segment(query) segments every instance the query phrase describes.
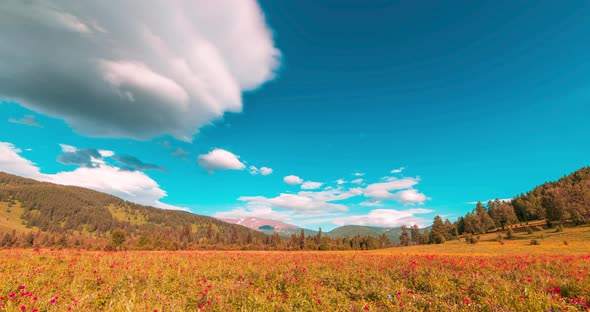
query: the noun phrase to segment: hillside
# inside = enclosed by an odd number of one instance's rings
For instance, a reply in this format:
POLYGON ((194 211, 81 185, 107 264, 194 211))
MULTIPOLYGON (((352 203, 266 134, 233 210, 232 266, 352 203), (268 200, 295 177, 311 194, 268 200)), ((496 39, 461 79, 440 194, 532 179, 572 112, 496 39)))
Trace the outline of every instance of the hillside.
POLYGON ((268 239, 266 235, 239 225, 230 224, 213 218, 180 211, 166 210, 135 204, 110 195, 78 187, 58 185, 24 178, 0 172, 0 233, 20 233, 35 232, 39 239, 54 240, 62 240, 61 245, 85 247, 104 247, 109 244, 111 233, 116 230, 123 231, 127 245, 149 249, 158 249, 197 248, 201 246, 227 248, 231 245, 242 246, 252 245, 263 246, 268 239))

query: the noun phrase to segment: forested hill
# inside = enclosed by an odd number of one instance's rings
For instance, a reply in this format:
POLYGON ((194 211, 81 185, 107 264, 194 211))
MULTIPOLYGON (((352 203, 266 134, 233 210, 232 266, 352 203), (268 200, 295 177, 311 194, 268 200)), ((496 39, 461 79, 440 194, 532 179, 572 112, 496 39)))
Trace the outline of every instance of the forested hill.
POLYGON ((538 186, 528 192, 516 196, 510 201, 491 200, 484 208, 485 203, 478 203, 473 211, 458 219, 455 224, 458 234, 470 233, 474 234, 483 233, 498 228, 503 230, 511 225, 520 223, 524 224, 534 220, 545 220, 548 227, 567 225, 579 226, 590 222, 590 167, 584 167, 554 182, 548 182, 538 186))
POLYGON ((0 241, 0 246, 5 246, 22 239, 21 235, 27 234, 30 240, 44 246, 61 245, 65 247, 94 248, 109 248, 112 243, 112 233, 116 231, 123 242, 116 241, 113 243, 147 249, 242 248, 246 247, 259 248, 268 242, 269 236, 239 225, 229 224, 214 218, 181 211, 165 210, 133 203, 107 194, 78 187, 58 185, 24 178, 0 172, 0 241))
POLYGON ((558 181, 545 183, 535 188, 526 194, 522 194, 514 198, 512 204, 518 219, 524 221, 538 219, 546 219, 550 222, 561 222, 569 220, 577 224, 586 223, 590 221, 590 167, 585 167, 559 179, 558 181))

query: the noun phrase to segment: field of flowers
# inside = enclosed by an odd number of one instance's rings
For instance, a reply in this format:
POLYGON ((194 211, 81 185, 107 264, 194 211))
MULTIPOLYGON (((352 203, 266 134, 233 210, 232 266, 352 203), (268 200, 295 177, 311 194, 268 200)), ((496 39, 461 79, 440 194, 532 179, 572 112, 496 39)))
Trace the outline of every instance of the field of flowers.
POLYGON ((186 252, 116 252, 5 250, 0 252, 0 311, 278 311, 566 311, 587 311, 590 303, 590 256, 524 256, 408 255, 385 251, 375 252, 237 252, 204 251, 186 252))

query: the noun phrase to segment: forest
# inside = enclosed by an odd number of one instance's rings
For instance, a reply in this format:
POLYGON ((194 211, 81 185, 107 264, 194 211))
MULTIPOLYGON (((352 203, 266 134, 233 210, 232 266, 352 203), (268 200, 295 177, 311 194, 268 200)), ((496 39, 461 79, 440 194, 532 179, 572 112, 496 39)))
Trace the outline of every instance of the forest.
MULTIPOLYGON (((399 243, 391 241, 386 235, 374 236, 369 235, 333 238, 323 234, 321 230, 316 234, 306 236, 303 230, 299 234, 283 237, 276 233, 269 235, 238 225, 226 223, 217 219, 181 211, 164 210, 132 203, 110 195, 78 187, 59 185, 27 179, 0 172, 0 213, 7 216, 5 222, 0 224, 0 248, 68 248, 106 250, 124 249, 131 250, 195 250, 202 249, 245 250, 364 250, 390 247, 394 245, 439 244, 449 240, 464 238, 467 243, 477 243, 477 235, 501 230, 508 237, 513 225, 525 225, 534 220, 546 220, 546 227, 554 227, 558 230, 564 226, 575 226, 588 223, 590 219, 590 167, 586 167, 556 181, 545 183, 508 201, 493 200, 486 203, 478 203, 472 211, 452 222, 436 215, 430 228, 421 229, 417 226, 402 226, 399 243), (10 222, 10 216, 16 213, 20 222, 10 222)), ((534 226, 526 229, 534 232, 534 226)))

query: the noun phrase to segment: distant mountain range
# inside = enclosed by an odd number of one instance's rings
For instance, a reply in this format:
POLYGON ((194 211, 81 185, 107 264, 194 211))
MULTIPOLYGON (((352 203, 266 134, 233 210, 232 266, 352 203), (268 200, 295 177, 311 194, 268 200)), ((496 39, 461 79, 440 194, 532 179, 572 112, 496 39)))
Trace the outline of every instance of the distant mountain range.
MULTIPOLYGON (((298 226, 275 220, 255 217, 247 217, 243 218, 220 218, 221 221, 241 225, 268 234, 272 234, 275 232, 282 236, 290 236, 293 234, 299 234, 302 228, 304 231, 305 235, 316 235, 318 231, 298 227, 298 226)), ((358 235, 361 236, 367 236, 378 237, 384 233, 392 242, 397 242, 401 233, 401 228, 397 227, 393 228, 378 227, 357 225, 347 225, 345 226, 338 227, 328 232, 324 232, 323 234, 335 238, 353 237, 358 235)))

